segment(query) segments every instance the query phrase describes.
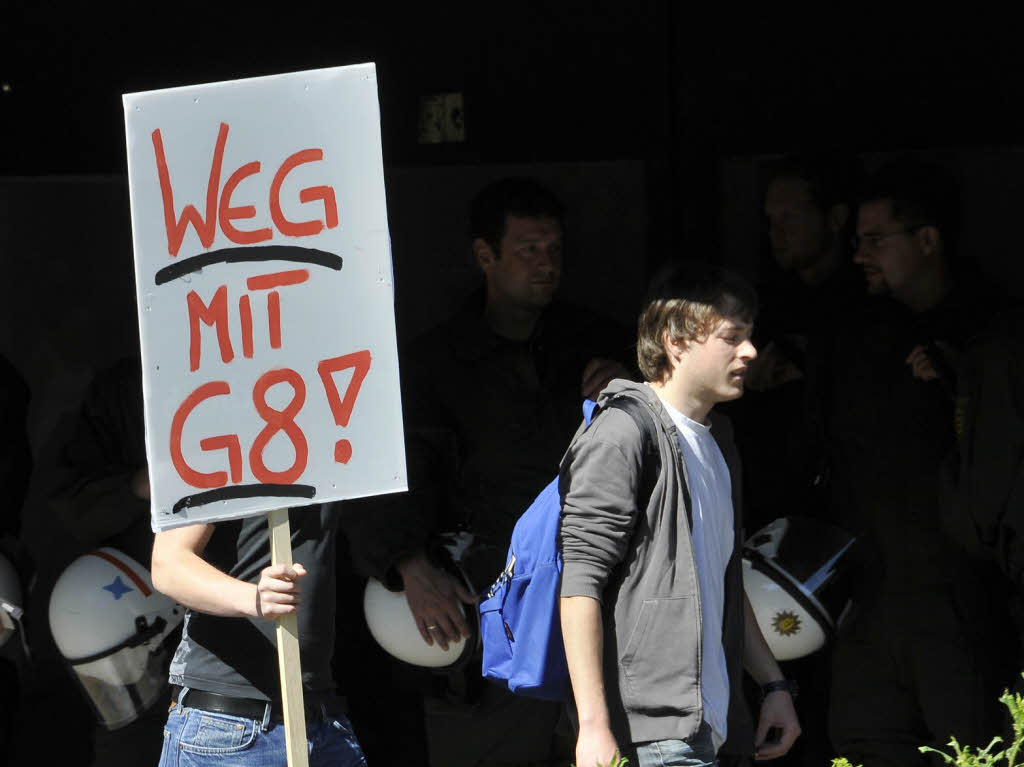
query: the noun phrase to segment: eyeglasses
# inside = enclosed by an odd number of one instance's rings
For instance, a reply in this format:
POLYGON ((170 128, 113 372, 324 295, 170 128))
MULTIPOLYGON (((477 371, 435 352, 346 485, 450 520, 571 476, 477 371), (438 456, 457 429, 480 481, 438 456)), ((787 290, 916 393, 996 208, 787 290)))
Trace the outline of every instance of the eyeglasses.
POLYGON ((867 234, 863 236, 854 235, 850 241, 850 245, 855 252, 863 248, 873 250, 878 248, 883 241, 893 236, 913 233, 925 225, 921 224, 914 226, 905 228, 901 230, 885 233, 881 233, 867 234))

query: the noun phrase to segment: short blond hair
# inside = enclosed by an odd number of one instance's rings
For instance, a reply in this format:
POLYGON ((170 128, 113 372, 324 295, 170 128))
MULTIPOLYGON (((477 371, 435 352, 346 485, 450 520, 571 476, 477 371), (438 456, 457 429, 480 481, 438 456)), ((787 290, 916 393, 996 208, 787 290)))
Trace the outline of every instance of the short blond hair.
POLYGON ((695 342, 702 343, 722 320, 733 317, 751 323, 757 312, 756 292, 745 279, 726 269, 697 262, 686 262, 664 271, 652 284, 645 306, 638 321, 637 360, 640 371, 646 380, 652 382, 663 382, 672 370, 664 340, 666 335, 675 342, 684 345, 695 342))

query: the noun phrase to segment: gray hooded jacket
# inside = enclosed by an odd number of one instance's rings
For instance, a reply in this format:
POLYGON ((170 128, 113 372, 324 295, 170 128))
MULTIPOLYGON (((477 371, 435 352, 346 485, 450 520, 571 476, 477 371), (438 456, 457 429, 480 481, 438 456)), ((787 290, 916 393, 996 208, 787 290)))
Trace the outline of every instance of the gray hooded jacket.
MULTIPOLYGON (((616 379, 600 394, 599 406, 618 396, 634 397, 647 405, 655 424, 662 467, 646 508, 637 509, 637 496, 642 474, 642 435, 631 415, 617 408, 600 411, 590 427, 576 435, 561 463, 560 483, 562 502, 560 541, 564 562, 561 596, 589 596, 601 602, 604 627, 604 679, 613 732, 620 743, 640 743, 665 739, 687 739, 696 733, 704 717, 701 693, 702 643, 700 596, 692 544, 686 473, 675 425, 653 390, 645 385, 616 379)), ((742 698, 741 670, 744 619, 741 562, 742 530, 739 462, 728 419, 712 417, 712 431, 730 469, 736 537, 726 574, 723 638, 730 680, 729 740, 723 749, 738 754, 752 751, 752 727, 742 698)))

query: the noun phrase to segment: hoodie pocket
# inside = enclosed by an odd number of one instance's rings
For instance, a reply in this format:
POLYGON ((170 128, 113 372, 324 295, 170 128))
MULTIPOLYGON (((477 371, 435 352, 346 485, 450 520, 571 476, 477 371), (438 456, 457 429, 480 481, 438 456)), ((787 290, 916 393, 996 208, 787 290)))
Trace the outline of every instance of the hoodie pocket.
POLYGON ((689 597, 670 597, 644 600, 642 604, 634 627, 619 658, 622 674, 627 684, 629 696, 668 702, 677 706, 689 705, 683 698, 697 688, 699 625, 695 615, 696 601, 689 597))

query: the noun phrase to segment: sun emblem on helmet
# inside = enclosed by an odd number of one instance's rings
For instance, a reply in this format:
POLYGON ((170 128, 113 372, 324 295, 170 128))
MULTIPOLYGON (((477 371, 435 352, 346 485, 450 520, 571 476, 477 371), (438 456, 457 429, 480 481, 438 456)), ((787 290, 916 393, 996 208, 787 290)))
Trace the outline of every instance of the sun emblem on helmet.
POLYGON ((773 619, 772 626, 775 632, 783 636, 792 636, 797 634, 801 629, 801 621, 798 615, 794 612, 782 610, 776 613, 773 619))

